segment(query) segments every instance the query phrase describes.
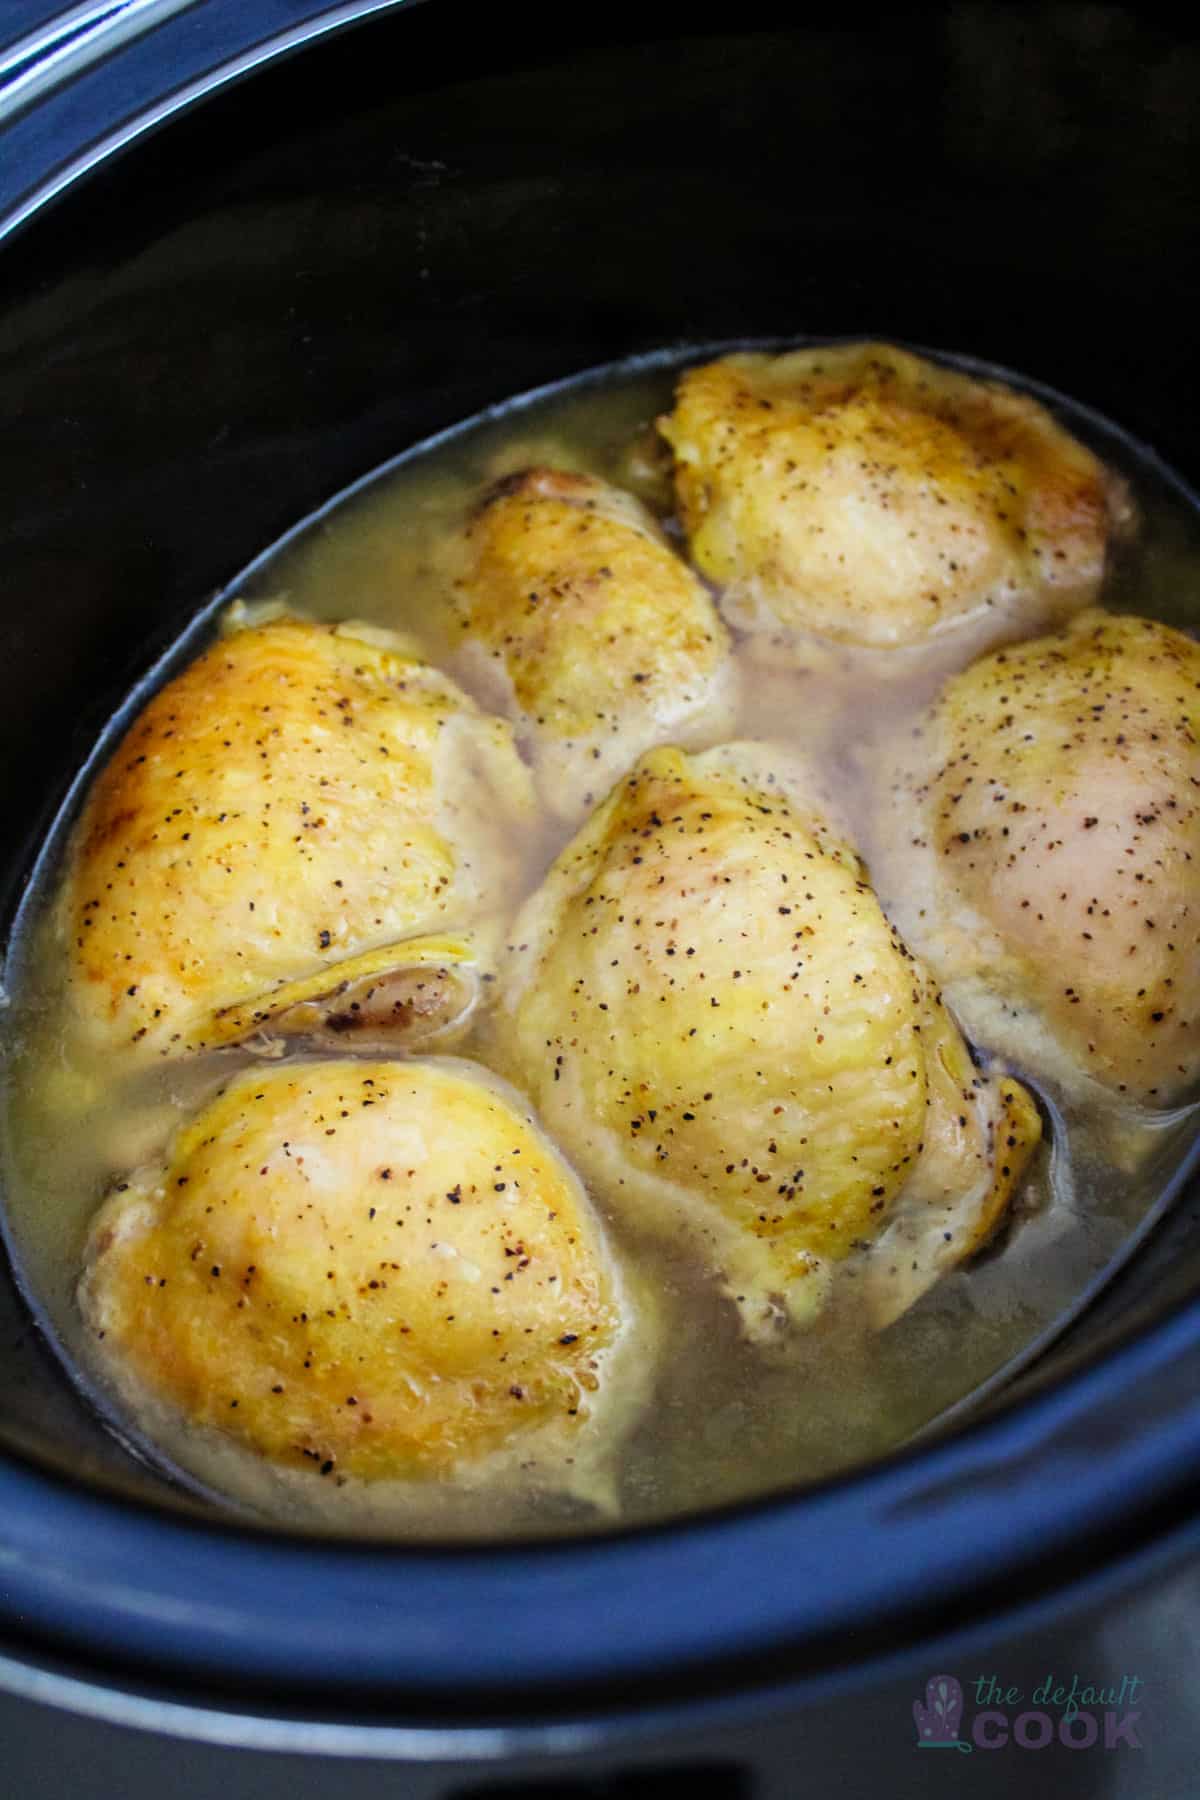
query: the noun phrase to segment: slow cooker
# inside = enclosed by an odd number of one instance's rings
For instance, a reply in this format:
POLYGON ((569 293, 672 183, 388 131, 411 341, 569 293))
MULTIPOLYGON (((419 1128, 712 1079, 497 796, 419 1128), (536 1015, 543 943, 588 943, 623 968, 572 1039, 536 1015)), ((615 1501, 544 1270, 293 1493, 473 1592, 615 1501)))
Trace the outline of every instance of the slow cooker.
MULTIPOLYGON (((45 826, 112 706, 200 604, 293 521, 396 451, 515 392, 655 347, 743 336, 848 334, 916 341, 993 360, 1086 401, 1198 481, 1195 217, 1200 193, 1200 49, 1165 12, 1106 4, 744 8, 706 24, 684 7, 615 4, 571 16, 373 0, 112 0, 68 8, 10 0, 0 11, 0 388, 5 650, 0 660, 5 919, 12 920, 45 826)), ((40 1335, 12 1279, 0 1277, 0 1764, 6 1793, 60 1796, 406 1795, 471 1800, 1008 1792, 1015 1782, 1074 1796, 1190 1796, 1200 1732, 1200 1191, 1183 1172, 1120 1271, 1015 1375, 899 1453, 838 1480, 668 1526, 537 1545, 410 1547, 303 1538, 235 1523, 176 1490, 104 1430, 40 1335), (941 1679, 975 1722, 930 1753, 913 1725, 941 1679)))

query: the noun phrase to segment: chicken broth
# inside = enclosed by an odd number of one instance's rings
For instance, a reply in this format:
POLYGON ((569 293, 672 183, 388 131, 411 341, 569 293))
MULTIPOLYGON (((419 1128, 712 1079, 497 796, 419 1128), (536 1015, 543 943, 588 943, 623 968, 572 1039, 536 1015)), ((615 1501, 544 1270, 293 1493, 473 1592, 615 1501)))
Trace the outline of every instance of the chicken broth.
MULTIPOLYGON (((627 1200, 618 1177, 580 1169, 638 1308, 613 1376, 611 1467, 557 1485, 504 1478, 371 1480, 338 1465, 311 1471, 264 1460, 208 1415, 198 1424, 105 1364, 77 1299, 89 1230, 112 1185, 158 1166, 180 1126, 248 1071, 320 1070, 331 1040, 255 1034, 134 1065, 83 1031, 69 1004, 53 913, 63 882, 69 825, 61 822, 41 865, 9 957, 7 1086, 8 1236, 30 1301, 65 1359, 137 1452, 212 1497, 296 1525, 412 1536, 555 1534, 652 1521, 816 1480, 885 1454, 988 1391, 1062 1328, 1153 1224, 1197 1134, 1190 1088, 1160 1107, 1061 1072, 1033 1053, 1037 1022, 1000 998, 976 997, 967 1032, 984 1081, 1031 1072, 1043 1128, 999 1232, 971 1259, 945 1270, 881 1328, 866 1317, 854 1256, 840 1266, 826 1303, 766 1352, 688 1235, 627 1200)), ((470 645, 463 524, 479 517, 480 497, 517 493, 519 505, 578 503, 574 477, 590 477, 638 497, 680 555, 689 544, 654 421, 670 411, 678 372, 723 352, 713 347, 640 359, 513 402, 411 451, 358 485, 258 560, 193 630, 187 661, 212 639, 230 605, 253 626, 281 616, 358 624, 363 644, 381 627, 390 646, 441 669, 487 710, 516 712, 521 749, 541 784, 541 804, 516 811, 504 837, 505 872, 483 871, 504 931, 638 754, 613 764, 616 725, 587 751, 598 773, 567 781, 553 761, 539 764, 540 699, 517 707, 519 677, 502 690, 470 645), (527 469, 542 470, 536 492, 518 486, 527 469)), ((802 628, 795 658, 777 655, 734 613, 730 679, 675 682, 696 705, 657 741, 696 746, 680 763, 708 780, 723 742, 765 746, 767 764, 800 755, 872 869, 880 775, 872 747, 909 732, 947 679, 990 648, 1049 628, 999 627, 989 611, 922 648, 826 641, 802 628)), ((1184 489, 1148 455, 1084 409, 1053 397, 1052 414, 1128 486, 1099 603, 1195 631, 1200 522, 1184 489)), ((453 1070, 475 1061, 531 1097, 550 1139, 578 1163, 553 1110, 559 1099, 514 1048, 486 958, 479 1001, 452 1037, 432 1042, 433 1062, 453 1070)), ((381 1053, 369 1030, 361 1045, 343 1013, 334 1033, 347 1064, 381 1053)), ((124 717, 101 746, 106 761, 130 722, 124 717)))

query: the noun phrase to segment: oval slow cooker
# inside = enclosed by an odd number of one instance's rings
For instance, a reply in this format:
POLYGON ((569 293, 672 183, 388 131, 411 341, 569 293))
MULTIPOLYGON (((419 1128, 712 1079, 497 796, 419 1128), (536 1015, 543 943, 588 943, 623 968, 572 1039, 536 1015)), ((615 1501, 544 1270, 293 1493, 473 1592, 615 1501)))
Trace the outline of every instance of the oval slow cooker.
MULTIPOLYGON (((0 10, 0 522, 3 538, 4 907, 11 921, 45 826, 107 713, 204 600, 294 520, 403 447, 513 393, 653 347, 747 335, 872 335, 924 342, 1005 364, 1090 403, 1198 481, 1195 215, 1200 192, 1200 50, 1152 9, 1111 5, 745 8, 709 26, 677 6, 612 4, 577 17, 362 0, 120 0, 62 9, 10 0, 0 10)), ((1064 1795, 1192 1795, 1200 1722, 1200 1191, 1180 1177, 1172 1206, 1124 1269, 1020 1375, 906 1450, 844 1479, 669 1526, 555 1544, 444 1548, 319 1541, 233 1524, 175 1490, 104 1431, 42 1340, 11 1279, 0 1277, 0 1777, 12 1795, 528 1797, 999 1794, 1021 1781, 1064 1795), (942 1675, 993 1722, 932 1754, 917 1747, 912 1705, 942 1675), (1095 1727, 1066 1730, 1045 1685, 1092 1690, 1095 1727)))

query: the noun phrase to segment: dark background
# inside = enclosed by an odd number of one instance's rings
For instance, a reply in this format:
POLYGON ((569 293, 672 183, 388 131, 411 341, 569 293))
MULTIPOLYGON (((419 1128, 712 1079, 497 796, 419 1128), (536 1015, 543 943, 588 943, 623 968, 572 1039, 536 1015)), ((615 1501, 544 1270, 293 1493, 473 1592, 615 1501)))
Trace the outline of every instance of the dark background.
POLYGON ((186 614, 280 530, 348 480, 427 432, 530 384, 660 343, 775 332, 889 334, 1002 362, 1098 406, 1195 475, 1200 459, 1192 396, 1200 387, 1196 302, 1200 54, 1143 8, 966 4, 944 8, 735 8, 727 31, 679 32, 687 11, 669 4, 578 9, 574 21, 431 0, 300 54, 177 121, 23 230, 0 258, 0 486, 6 675, 19 673, 19 693, 0 693, 0 775, 10 829, 21 835, 67 740, 78 749, 124 675, 148 661, 148 640, 186 614))

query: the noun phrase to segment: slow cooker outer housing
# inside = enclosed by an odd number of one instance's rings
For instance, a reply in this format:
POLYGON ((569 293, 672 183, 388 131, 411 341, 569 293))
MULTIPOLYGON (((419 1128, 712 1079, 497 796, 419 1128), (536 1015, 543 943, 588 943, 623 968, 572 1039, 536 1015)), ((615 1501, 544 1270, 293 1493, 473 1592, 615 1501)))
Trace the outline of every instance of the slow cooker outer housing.
MULTIPOLYGON (((918 340, 999 360, 1088 400, 1196 476, 1200 457, 1189 398, 1200 376, 1194 329, 1197 57, 1144 12, 1092 6, 859 9, 836 24, 751 7, 722 32, 697 32, 676 8, 617 8, 555 31, 507 18, 470 21, 444 0, 368 23, 213 97, 141 140, 138 119, 256 59, 318 9, 195 2, 86 72, 7 125, 0 160, 11 217, 74 168, 53 210, 35 210, 1 248, 0 389, 7 651, 0 669, 9 913, 20 895, 38 833, 110 707, 208 594, 298 516, 396 449, 516 391, 644 348, 744 333, 861 333, 918 340), (83 171, 99 120, 133 147, 83 171)), ((1191 1204, 1144 1260, 1033 1374, 979 1422, 841 1484, 671 1528, 570 1545, 448 1552, 313 1543, 228 1527, 192 1510, 102 1433, 4 1292, 10 1376, 0 1469, 0 1633, 14 1645, 199 1691, 454 1718, 623 1708, 633 1682, 646 1709, 810 1681, 1090 1580, 1170 1534, 1189 1547, 1200 1431, 1200 1326, 1191 1204)))

